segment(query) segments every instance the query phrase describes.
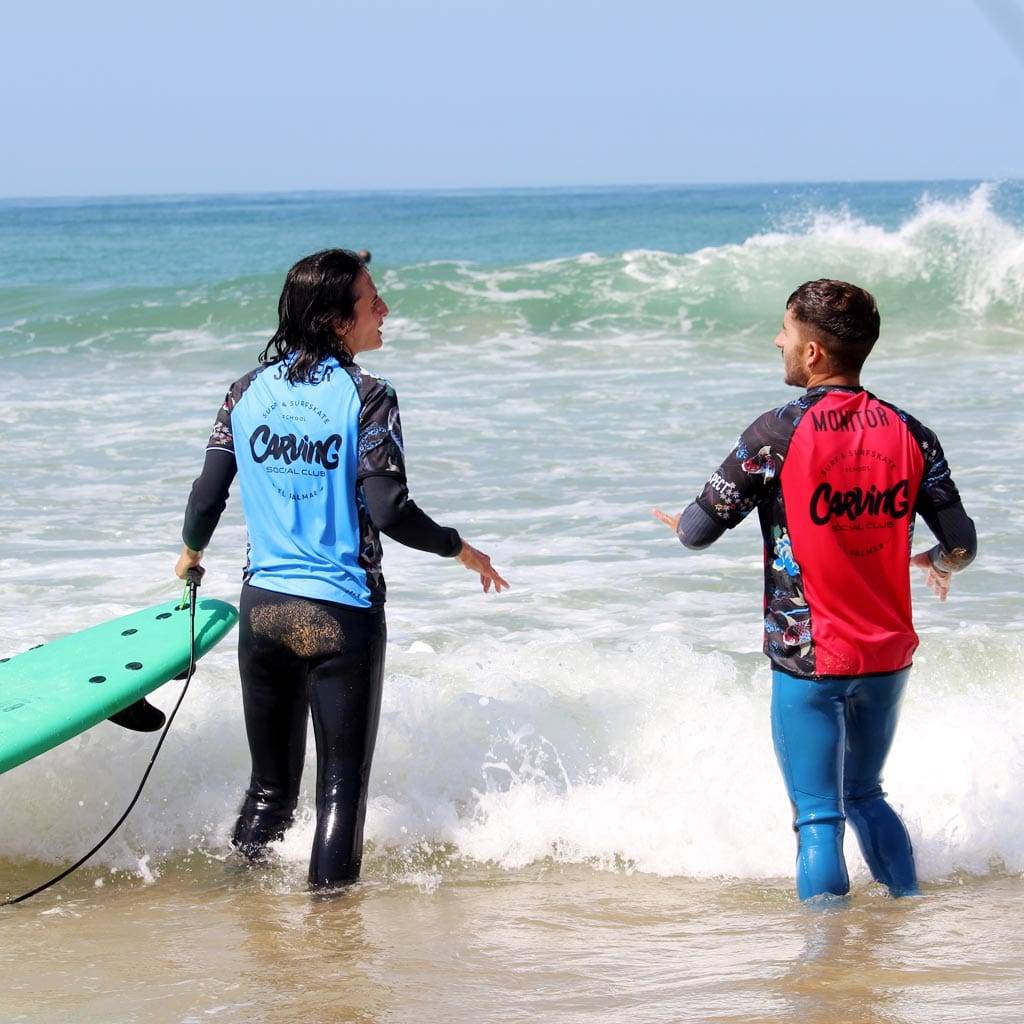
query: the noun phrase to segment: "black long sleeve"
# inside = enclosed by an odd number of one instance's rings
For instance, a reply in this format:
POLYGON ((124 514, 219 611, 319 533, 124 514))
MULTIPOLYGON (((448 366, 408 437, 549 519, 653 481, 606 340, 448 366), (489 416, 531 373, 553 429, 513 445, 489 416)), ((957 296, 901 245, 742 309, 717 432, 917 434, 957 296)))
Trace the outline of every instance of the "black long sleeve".
POLYGON ((207 450, 201 474, 193 483, 186 508, 182 536, 185 545, 195 551, 205 550, 223 513, 228 498, 230 486, 237 472, 237 465, 233 451, 226 448, 211 447, 207 450))
POLYGON ((936 570, 947 573, 963 569, 973 561, 977 551, 977 538, 974 523, 966 514, 939 439, 932 430, 911 416, 903 414, 908 428, 919 445, 924 462, 924 472, 914 509, 916 513, 921 515, 939 543, 928 551, 929 560, 936 570))
POLYGON ((960 501, 937 510, 929 500, 919 500, 917 510, 939 543, 927 552, 934 569, 945 573, 957 571, 967 567, 975 558, 977 551, 977 538, 975 525, 960 501))
POLYGON ((418 507, 409 496, 405 481, 394 476, 377 475, 364 478, 361 483, 368 513, 375 526, 387 536, 409 547, 447 557, 455 557, 462 549, 462 539, 456 530, 440 526, 418 507))

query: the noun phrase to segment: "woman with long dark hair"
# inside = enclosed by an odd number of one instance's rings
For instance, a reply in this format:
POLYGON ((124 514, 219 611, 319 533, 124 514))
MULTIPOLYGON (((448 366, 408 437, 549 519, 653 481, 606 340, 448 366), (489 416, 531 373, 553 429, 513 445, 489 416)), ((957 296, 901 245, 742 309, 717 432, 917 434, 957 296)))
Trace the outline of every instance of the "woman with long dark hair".
POLYGON ((509 587, 484 554, 422 512, 408 496, 398 400, 389 382, 364 372, 354 361, 359 353, 382 347, 381 326, 389 311, 358 254, 334 248, 303 258, 289 270, 279 302, 279 326, 254 369, 232 385, 214 424, 201 475, 193 484, 185 515, 182 552, 175 568, 179 578, 199 564, 224 508, 232 480, 239 475, 250 549, 240 601, 239 663, 246 728, 252 759, 251 780, 232 837, 232 844, 251 860, 260 860, 268 843, 281 837, 292 822, 305 755, 307 719, 311 713, 317 750, 316 829, 309 871, 309 883, 316 888, 352 882, 359 876, 368 782, 380 711, 386 636, 380 532, 408 546, 456 559, 479 576, 484 592, 509 587))

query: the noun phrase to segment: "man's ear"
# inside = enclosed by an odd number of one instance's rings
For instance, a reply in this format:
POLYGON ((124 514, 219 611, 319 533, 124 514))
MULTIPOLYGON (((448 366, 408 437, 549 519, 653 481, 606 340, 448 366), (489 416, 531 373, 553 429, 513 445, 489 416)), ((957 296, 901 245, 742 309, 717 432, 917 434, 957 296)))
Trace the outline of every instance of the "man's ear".
POLYGON ((808 341, 804 354, 804 362, 807 369, 820 372, 826 368, 829 364, 829 357, 823 345, 815 337, 808 341))

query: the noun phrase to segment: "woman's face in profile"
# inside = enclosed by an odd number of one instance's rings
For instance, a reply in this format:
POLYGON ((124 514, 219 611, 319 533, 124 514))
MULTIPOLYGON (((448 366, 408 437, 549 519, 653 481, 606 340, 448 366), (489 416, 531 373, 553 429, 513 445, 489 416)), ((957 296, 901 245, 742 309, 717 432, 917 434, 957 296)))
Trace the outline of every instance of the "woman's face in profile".
POLYGON ((384 320, 389 312, 387 305, 379 295, 371 277, 367 271, 359 275, 356 285, 357 298, 354 309, 353 318, 339 335, 347 351, 354 356, 360 352, 380 348, 383 344, 381 329, 384 320))

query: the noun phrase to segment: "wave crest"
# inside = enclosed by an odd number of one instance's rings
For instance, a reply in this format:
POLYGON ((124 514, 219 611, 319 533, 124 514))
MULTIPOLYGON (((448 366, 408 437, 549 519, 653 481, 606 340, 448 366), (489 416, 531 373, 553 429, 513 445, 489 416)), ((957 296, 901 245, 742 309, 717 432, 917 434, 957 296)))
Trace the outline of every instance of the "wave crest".
MULTIPOLYGON (((417 349, 443 343, 458 347, 483 340, 558 340, 707 338, 742 345, 747 337, 774 333, 785 298, 803 281, 825 277, 851 280, 871 290, 879 300, 886 342, 898 348, 905 338, 973 345, 1017 343, 1024 326, 1024 228, 998 213, 999 188, 983 183, 962 199, 921 198, 913 215, 890 227, 856 216, 846 208, 805 211, 770 231, 754 234, 739 243, 712 246, 685 253, 637 249, 611 255, 586 252, 570 257, 498 267, 463 261, 430 261, 382 270, 377 281, 394 313, 385 335, 417 349)), ((175 287, 69 290, 34 284, 0 291, 0 306, 10 316, 0 335, 0 350, 19 356, 91 347, 130 353, 152 344, 173 348, 183 331, 208 335, 210 350, 270 336, 280 279, 262 276, 175 287)))
POLYGON ((786 228, 752 236, 742 243, 710 247, 684 254, 639 249, 611 256, 586 253, 573 257, 495 269, 466 263, 429 263, 389 271, 381 286, 404 318, 431 337, 631 335, 741 334, 779 319, 784 298, 803 281, 824 277, 852 280, 876 293, 887 328, 917 332, 969 327, 1007 327, 1016 330, 1024 325, 1024 232, 994 210, 995 185, 981 185, 963 200, 922 199, 914 215, 893 230, 867 221, 845 210, 812 212, 786 228))

